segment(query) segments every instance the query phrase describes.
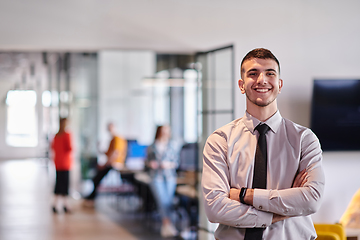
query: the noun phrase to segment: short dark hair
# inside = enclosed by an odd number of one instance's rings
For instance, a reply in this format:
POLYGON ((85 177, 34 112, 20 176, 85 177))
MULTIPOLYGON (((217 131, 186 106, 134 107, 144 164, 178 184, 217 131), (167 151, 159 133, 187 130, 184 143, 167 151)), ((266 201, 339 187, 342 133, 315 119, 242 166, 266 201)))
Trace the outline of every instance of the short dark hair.
POLYGON ((68 120, 67 119, 66 117, 61 117, 60 116, 59 121, 60 124, 68 120))
POLYGON ((240 76, 244 68, 242 68, 244 62, 251 59, 255 58, 264 59, 271 59, 275 61, 277 63, 279 72, 280 74, 280 64, 278 60, 273 54, 270 50, 263 48, 256 48, 247 53, 243 59, 242 60, 240 67, 240 76))
POLYGON ((155 140, 158 140, 159 139, 161 135, 161 131, 163 127, 163 125, 159 125, 161 126, 157 126, 155 137, 155 140))

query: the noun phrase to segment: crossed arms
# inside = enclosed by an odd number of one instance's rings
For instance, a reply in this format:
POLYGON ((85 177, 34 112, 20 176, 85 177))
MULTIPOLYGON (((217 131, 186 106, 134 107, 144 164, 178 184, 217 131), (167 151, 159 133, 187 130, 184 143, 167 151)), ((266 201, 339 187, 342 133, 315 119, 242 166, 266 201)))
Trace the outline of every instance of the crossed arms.
MULTIPOLYGON (((307 178, 306 178, 308 174, 305 169, 296 175, 292 188, 303 187, 307 181, 307 178)), ((244 201, 247 205, 253 206, 254 190, 255 189, 247 189, 245 194, 244 201)), ((240 202, 239 196, 240 194, 240 189, 235 188, 231 188, 230 191, 229 197, 231 200, 235 200, 240 202)), ((289 216, 285 216, 274 213, 273 214, 272 223, 274 223, 289 218, 289 216)))
MULTIPOLYGON (((322 154, 318 140, 311 133, 304 137, 307 142, 306 147, 302 148, 301 156, 299 156, 299 160, 293 160, 294 166, 300 173, 292 175, 293 183, 288 185, 288 188, 274 189, 248 189, 245 198, 245 204, 239 203, 239 194, 241 187, 245 187, 245 180, 248 175, 248 169, 241 169, 242 165, 233 166, 235 160, 229 159, 229 155, 227 151, 227 143, 221 134, 211 136, 212 139, 206 143, 204 150, 204 154, 202 183, 205 211, 210 222, 218 223, 234 227, 246 228, 261 227, 266 227, 274 223, 290 217, 305 216, 316 212, 320 205, 320 201, 324 190, 324 175, 321 164, 322 154), (234 174, 240 176, 242 177, 234 178, 234 174)), ((286 158, 281 161, 291 161, 286 158)))

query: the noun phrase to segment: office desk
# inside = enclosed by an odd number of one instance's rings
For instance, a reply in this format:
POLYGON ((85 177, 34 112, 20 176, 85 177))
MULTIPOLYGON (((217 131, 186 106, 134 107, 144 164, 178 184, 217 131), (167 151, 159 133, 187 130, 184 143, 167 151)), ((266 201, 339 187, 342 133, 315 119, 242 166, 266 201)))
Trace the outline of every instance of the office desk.
POLYGON ((178 187, 177 185, 176 192, 177 194, 188 197, 194 199, 198 199, 198 193, 197 189, 193 186, 189 185, 179 185, 178 187))
POLYGON ((134 176, 135 180, 142 183, 143 184, 149 184, 151 183, 151 179, 150 175, 146 172, 142 171, 137 172, 134 176))

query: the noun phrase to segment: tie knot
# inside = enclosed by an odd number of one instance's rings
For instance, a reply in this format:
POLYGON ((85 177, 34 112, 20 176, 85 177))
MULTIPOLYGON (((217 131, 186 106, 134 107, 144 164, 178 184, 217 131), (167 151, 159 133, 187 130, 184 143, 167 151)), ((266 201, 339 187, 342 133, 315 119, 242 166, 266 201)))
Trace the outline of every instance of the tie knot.
POLYGON ((266 124, 260 124, 258 125, 257 125, 255 129, 259 132, 260 135, 265 134, 266 134, 266 132, 270 129, 268 125, 266 124))

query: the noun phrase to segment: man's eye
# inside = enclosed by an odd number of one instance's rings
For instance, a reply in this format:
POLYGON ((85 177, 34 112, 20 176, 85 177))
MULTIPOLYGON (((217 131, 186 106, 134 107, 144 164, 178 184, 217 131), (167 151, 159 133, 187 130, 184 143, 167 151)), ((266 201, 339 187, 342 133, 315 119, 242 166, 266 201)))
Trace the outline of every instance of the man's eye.
POLYGON ((272 72, 268 72, 267 75, 272 76, 276 74, 272 72))
POLYGON ((249 73, 249 76, 255 76, 257 74, 255 73, 249 73))

